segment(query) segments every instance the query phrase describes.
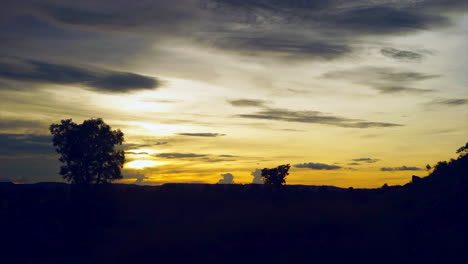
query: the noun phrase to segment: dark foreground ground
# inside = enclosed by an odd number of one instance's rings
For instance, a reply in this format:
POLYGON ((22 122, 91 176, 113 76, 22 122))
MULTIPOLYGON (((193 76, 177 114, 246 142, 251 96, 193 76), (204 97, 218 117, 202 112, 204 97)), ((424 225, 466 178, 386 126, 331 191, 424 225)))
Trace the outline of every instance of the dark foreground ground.
POLYGON ((353 190, 328 187, 288 186, 282 190, 260 185, 166 185, 158 187, 127 185, 110 185, 84 189, 65 184, 45 183, 26 185, 0 184, 1 259, 2 263, 236 263, 465 263, 468 255, 468 197, 465 178, 458 176, 450 180, 418 179, 404 186, 365 190, 353 190))

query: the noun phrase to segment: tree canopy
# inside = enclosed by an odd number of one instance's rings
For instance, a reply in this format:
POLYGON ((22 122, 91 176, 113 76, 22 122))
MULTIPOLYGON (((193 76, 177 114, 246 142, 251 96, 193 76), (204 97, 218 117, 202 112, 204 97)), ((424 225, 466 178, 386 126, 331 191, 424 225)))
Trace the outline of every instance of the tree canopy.
POLYGON ((290 174, 289 173, 290 165, 288 164, 284 164, 286 165, 281 165, 276 168, 269 169, 265 167, 262 171, 262 180, 263 178, 265 184, 269 184, 279 186, 283 185, 286 181, 285 182, 286 176, 290 174))
POLYGON ((121 145, 124 140, 124 134, 119 130, 112 130, 101 118, 85 120, 82 124, 76 124, 71 119, 61 120, 61 123, 50 125, 50 131, 53 136, 53 145, 60 156, 59 161, 63 163, 60 170, 60 174, 69 182, 77 184, 98 184, 107 183, 122 178, 121 169, 125 161, 124 151, 115 149, 115 145, 121 145))

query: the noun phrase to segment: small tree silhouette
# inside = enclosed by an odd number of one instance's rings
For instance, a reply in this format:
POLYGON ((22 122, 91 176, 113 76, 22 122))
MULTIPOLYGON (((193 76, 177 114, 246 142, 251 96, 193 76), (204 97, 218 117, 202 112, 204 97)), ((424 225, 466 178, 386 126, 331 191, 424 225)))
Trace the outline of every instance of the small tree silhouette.
POLYGON ((285 180, 288 174, 290 167, 289 163, 285 165, 281 165, 276 168, 269 169, 265 167, 262 171, 262 178, 265 184, 269 184, 277 186, 281 186, 282 185, 286 182, 285 180))
POLYGON ((85 185, 107 183, 113 180, 122 178, 121 169, 125 161, 124 151, 114 149, 114 145, 121 145, 124 140, 124 134, 119 130, 112 130, 101 118, 85 120, 82 124, 76 124, 70 119, 63 120, 58 124, 51 124, 50 131, 53 136, 53 145, 61 156, 58 160, 65 164, 61 166, 60 173, 66 180, 72 183, 85 185))

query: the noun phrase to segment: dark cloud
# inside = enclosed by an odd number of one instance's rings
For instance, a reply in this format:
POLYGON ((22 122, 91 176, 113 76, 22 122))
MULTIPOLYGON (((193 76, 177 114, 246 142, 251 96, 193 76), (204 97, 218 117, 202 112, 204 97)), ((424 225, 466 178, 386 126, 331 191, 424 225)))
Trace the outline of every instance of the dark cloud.
POLYGON ((348 163, 347 165, 355 166, 356 165, 362 165, 359 163, 354 162, 352 163, 348 163))
POLYGON ((307 10, 318 10, 328 6, 331 4, 331 0, 246 0, 242 1, 232 0, 214 0, 213 2, 221 4, 228 5, 235 8, 244 8, 251 9, 255 8, 266 9, 273 11, 288 11, 292 9, 307 10))
POLYGON ((373 6, 356 8, 337 13, 329 18, 331 23, 342 29, 348 29, 353 31, 353 33, 359 32, 365 34, 377 34, 375 35, 388 34, 405 33, 427 29, 434 26, 441 26, 449 24, 449 20, 445 17, 435 14, 430 14, 422 12, 417 8, 400 7, 400 8, 382 5, 378 6, 373 6))
POLYGON ((306 168, 314 170, 335 170, 343 168, 341 166, 324 164, 320 163, 314 163, 310 162, 308 163, 299 164, 293 165, 293 166, 297 168, 306 168))
POLYGON ((336 126, 340 127, 357 128, 390 127, 399 126, 403 125, 398 124, 379 122, 369 122, 356 119, 345 118, 336 116, 326 115, 321 112, 317 111, 293 111, 285 109, 266 108, 265 110, 257 112, 253 114, 241 114, 237 116, 243 118, 270 120, 291 122, 323 124, 336 126))
POLYGON ((348 1, 322 0, 245 0, 241 1, 225 0, 144 1, 112 1, 108 0, 96 1, 87 0, 79 1, 63 1, 45 0, 40 2, 34 1, 11 1, 0 14, 10 19, 2 19, 5 29, 0 35, 2 46, 19 56, 32 49, 40 49, 48 53, 65 55, 72 51, 86 54, 86 59, 93 60, 93 54, 102 59, 109 48, 120 55, 113 54, 106 57, 125 57, 151 47, 155 39, 160 43, 176 38, 199 43, 242 54, 252 54, 279 58, 332 60, 345 56, 353 51, 358 40, 369 35, 390 35, 411 33, 449 25, 450 17, 467 6, 461 0, 450 0, 447 5, 442 1, 370 1, 366 0, 348 1), (137 41, 127 41, 124 46, 105 39, 113 39, 117 35, 136 36, 142 38, 137 41), (33 17, 37 22, 26 25, 17 22, 19 17, 33 17), (58 46, 54 50, 50 49, 51 40, 65 41, 68 45, 58 46), (89 52, 79 48, 87 44, 87 50, 99 50, 104 52, 89 52), (108 45, 93 45, 104 43, 108 45))
POLYGON ((224 173, 226 174, 221 174, 222 177, 224 177, 217 182, 219 184, 234 184, 234 178, 233 174, 229 173, 224 173))
POLYGON ((267 102, 263 100, 245 99, 240 99, 236 100, 231 100, 227 101, 233 106, 242 107, 263 107, 266 103, 267 102))
POLYGON ((0 157, 9 158, 27 157, 38 156, 54 156, 55 151, 52 145, 52 137, 48 135, 24 134, 0 134, 0 157))
POLYGON ((400 167, 384 167, 379 170, 384 171, 414 171, 423 170, 423 169, 416 167, 412 167, 402 166, 400 167))
POLYGON ((352 161, 361 162, 371 163, 375 163, 375 162, 379 161, 379 159, 365 158, 360 158, 356 159, 352 159, 352 161))
POLYGON ((58 64, 54 64, 46 62, 34 60, 19 60, 9 61, 5 60, 0 62, 0 78, 3 78, 18 81, 42 83, 81 85, 93 90, 104 92, 114 92, 123 93, 140 90, 155 89, 160 86, 160 81, 155 78, 127 72, 121 72, 97 69, 93 70, 73 66, 58 64))
POLYGON ((52 18, 63 23, 75 25, 86 25, 90 26, 107 25, 118 25, 126 22, 123 16, 106 12, 102 12, 64 6, 49 5, 43 8, 44 13, 48 15, 52 18))
POLYGON ((186 0, 181 3, 162 1, 144 1, 132 2, 120 1, 116 3, 112 1, 102 1, 98 2, 92 1, 84 0, 78 5, 72 2, 68 2, 64 1, 59 4, 50 1, 41 5, 38 9, 42 15, 55 22, 65 25, 70 25, 102 30, 128 31, 137 29, 147 31, 159 32, 182 31, 185 24, 187 29, 191 26, 190 22, 195 22, 202 19, 203 10, 199 0, 186 0))
POLYGON ((202 137, 216 137, 225 136, 225 134, 213 133, 177 133, 177 135, 187 136, 202 137))
POLYGON ((424 57, 422 54, 410 51, 403 50, 399 50, 394 48, 382 48, 380 51, 382 55, 386 56, 387 57, 403 61, 411 61, 420 60, 424 57))

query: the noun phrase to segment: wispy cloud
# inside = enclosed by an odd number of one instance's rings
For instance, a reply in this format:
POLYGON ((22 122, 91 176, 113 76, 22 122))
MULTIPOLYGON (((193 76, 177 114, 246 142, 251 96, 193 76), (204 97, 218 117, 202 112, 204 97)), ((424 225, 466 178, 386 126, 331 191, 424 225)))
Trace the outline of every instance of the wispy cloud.
POLYGON ((217 162, 234 161, 233 157, 237 157, 236 156, 230 155, 210 155, 206 154, 188 153, 169 152, 167 153, 160 153, 153 155, 158 158, 171 159, 178 159, 183 160, 198 161, 214 163, 217 162))
POLYGON ((319 124, 331 125, 340 127, 355 128, 365 128, 388 127, 403 126, 399 124, 380 122, 373 122, 365 121, 358 119, 353 119, 340 117, 336 116, 328 115, 318 111, 294 111, 285 109, 271 108, 267 108, 261 111, 251 114, 241 114, 236 116, 243 118, 256 119, 279 121, 319 124))
POLYGON ((436 74, 429 74, 412 71, 399 70, 387 67, 360 67, 347 70, 334 71, 324 74, 323 77, 330 79, 342 79, 367 86, 384 94, 397 93, 409 93, 418 94, 432 92, 434 91, 430 89, 424 89, 411 87, 414 83, 439 77, 442 75, 436 74))
POLYGON ((459 99, 436 99, 428 103, 430 105, 440 105, 453 106, 457 106, 464 105, 468 104, 468 99, 461 98, 459 99))
POLYGON ((263 100, 245 99, 240 99, 236 100, 228 100, 228 101, 232 106, 241 107, 263 107, 266 103, 267 102, 263 100))
POLYGON ((416 61, 420 60, 424 57, 422 54, 410 51, 405 50, 401 50, 393 48, 382 48, 380 51, 382 55, 383 55, 390 58, 402 61, 416 61))
POLYGON ((173 159, 190 158, 195 158, 204 157, 208 156, 204 154, 186 153, 178 153, 172 152, 174 153, 160 153, 155 155, 156 157, 160 157, 169 159, 173 159))
POLYGON ((200 137, 217 137, 224 136, 227 134, 213 133, 177 133, 177 135, 187 136, 200 137))
POLYGON ((375 163, 375 162, 379 161, 379 159, 365 158, 359 158, 355 159, 352 159, 352 161, 361 162, 371 163, 375 163))

